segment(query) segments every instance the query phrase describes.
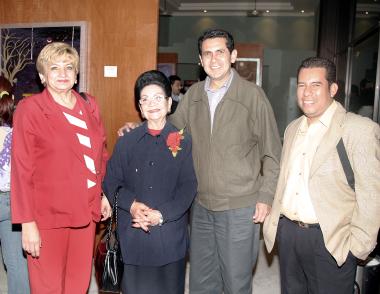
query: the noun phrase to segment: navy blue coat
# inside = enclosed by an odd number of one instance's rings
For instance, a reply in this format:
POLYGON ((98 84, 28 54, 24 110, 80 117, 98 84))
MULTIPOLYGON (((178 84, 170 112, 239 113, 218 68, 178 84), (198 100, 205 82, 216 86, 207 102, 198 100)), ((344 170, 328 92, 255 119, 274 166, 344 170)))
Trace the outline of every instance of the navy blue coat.
POLYGON ((118 231, 124 264, 151 266, 160 266, 176 261, 185 257, 188 247, 188 212, 197 190, 196 176, 194 172, 190 136, 185 134, 176 157, 175 158, 165 142, 170 132, 179 132, 174 126, 167 122, 160 135, 154 136, 149 134, 146 123, 121 137, 116 144, 112 156, 108 162, 107 169, 103 184, 103 189, 111 203, 115 190, 120 186, 118 201, 119 213, 118 231), (134 199, 162 212, 164 220, 163 226, 153 226, 149 233, 132 227, 130 208, 134 199))

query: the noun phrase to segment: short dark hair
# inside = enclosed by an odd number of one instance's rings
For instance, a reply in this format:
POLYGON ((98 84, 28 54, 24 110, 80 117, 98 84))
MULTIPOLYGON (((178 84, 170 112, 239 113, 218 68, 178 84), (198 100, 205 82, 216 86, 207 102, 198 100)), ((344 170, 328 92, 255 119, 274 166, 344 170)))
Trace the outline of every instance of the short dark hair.
POLYGON ((156 85, 162 88, 167 98, 171 96, 171 87, 170 83, 168 79, 162 72, 155 70, 151 70, 143 73, 137 78, 134 89, 135 100, 136 106, 138 106, 142 89, 147 86, 152 85, 156 85))
POLYGON ((173 85, 176 80, 181 81, 181 78, 177 75, 170 75, 169 78, 170 84, 173 85))
POLYGON ((200 56, 202 52, 202 44, 204 40, 215 38, 222 38, 226 39, 226 44, 228 49, 231 54, 234 49, 234 40, 231 34, 228 32, 224 30, 220 29, 211 29, 204 31, 204 32, 198 39, 198 49, 200 56))
POLYGON ((15 108, 15 104, 12 96, 7 94, 3 94, 0 99, 0 126, 4 126, 7 125, 11 127, 12 127, 13 119, 13 115, 15 108))
POLYGON ((328 82, 329 86, 332 84, 337 82, 336 75, 336 67, 334 63, 330 60, 325 58, 317 57, 310 57, 304 60, 303 60, 297 71, 297 80, 301 69, 308 68, 324 68, 326 71, 326 79, 328 82))

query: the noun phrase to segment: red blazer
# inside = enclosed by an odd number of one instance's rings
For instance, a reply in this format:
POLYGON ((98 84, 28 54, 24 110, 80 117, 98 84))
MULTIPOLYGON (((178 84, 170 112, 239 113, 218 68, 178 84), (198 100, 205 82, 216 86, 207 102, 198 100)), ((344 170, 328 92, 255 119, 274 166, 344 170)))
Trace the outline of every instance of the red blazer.
POLYGON ((98 107, 93 97, 88 97, 88 103, 77 93, 73 91, 87 120, 87 126, 90 134, 96 172, 96 176, 87 169, 79 141, 74 131, 63 114, 61 109, 46 89, 41 93, 21 100, 17 107, 14 118, 11 165, 11 207, 13 223, 22 223, 35 221, 40 229, 45 229, 67 227, 79 227, 87 225, 91 220, 99 221, 100 215, 101 182, 104 175, 107 156, 105 145, 105 134, 98 107), (96 186, 88 190, 87 186, 87 178, 96 182, 96 186))

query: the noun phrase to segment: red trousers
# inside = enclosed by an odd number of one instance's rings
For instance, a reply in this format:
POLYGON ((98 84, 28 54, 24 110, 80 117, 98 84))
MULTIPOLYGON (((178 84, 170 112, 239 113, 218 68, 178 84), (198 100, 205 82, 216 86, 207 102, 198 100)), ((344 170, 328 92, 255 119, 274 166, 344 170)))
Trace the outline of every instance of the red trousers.
POLYGON ((95 232, 95 224, 92 220, 88 226, 79 228, 64 228, 40 230, 42 245, 39 258, 34 258, 28 255, 28 265, 31 293, 34 294, 43 294, 47 293, 56 294, 83 294, 87 293, 91 276, 93 251, 95 232))

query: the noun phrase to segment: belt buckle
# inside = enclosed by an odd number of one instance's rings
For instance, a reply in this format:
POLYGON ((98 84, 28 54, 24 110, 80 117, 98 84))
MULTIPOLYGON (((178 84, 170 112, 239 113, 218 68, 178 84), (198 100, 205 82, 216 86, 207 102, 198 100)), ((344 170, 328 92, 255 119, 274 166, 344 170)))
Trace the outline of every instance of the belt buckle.
POLYGON ((300 227, 305 228, 309 228, 309 224, 305 223, 301 221, 299 221, 297 222, 300 227))

